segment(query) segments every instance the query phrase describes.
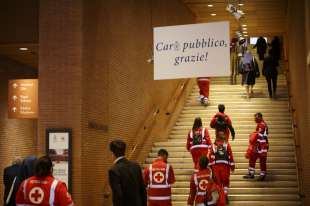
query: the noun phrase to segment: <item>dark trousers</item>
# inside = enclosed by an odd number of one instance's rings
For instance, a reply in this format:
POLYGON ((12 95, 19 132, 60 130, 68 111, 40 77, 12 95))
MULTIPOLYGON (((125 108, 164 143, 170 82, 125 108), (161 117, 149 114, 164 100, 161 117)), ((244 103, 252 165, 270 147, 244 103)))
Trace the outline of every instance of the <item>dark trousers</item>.
POLYGON ((273 75, 275 76, 267 76, 266 79, 268 84, 268 88, 269 96, 270 97, 276 93, 277 85, 277 75, 273 75))
POLYGON ((259 57, 259 60, 264 60, 264 54, 266 53, 258 53, 259 57))

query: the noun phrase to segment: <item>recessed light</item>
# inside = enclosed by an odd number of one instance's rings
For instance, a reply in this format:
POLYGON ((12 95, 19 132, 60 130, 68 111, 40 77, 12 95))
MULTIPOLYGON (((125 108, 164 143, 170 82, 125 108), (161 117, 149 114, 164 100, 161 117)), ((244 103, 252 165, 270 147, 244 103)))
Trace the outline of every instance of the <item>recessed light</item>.
POLYGON ((215 13, 213 13, 209 15, 213 16, 217 16, 216 15, 215 13))
POLYGON ((247 34, 248 32, 247 31, 243 31, 243 34, 247 34))
POLYGON ((246 34, 243 36, 248 37, 248 35, 246 34))
POLYGON ((245 24, 243 24, 242 27, 247 27, 247 25, 245 24))
POLYGON ((29 49, 25 47, 20 47, 19 50, 22 51, 28 51, 29 49))
POLYGON ((213 7, 213 5, 211 4, 206 5, 209 7, 213 7))
POLYGON ((241 29, 246 30, 248 29, 244 27, 241 29))
POLYGON ((237 4, 240 6, 244 6, 244 4, 242 3, 237 4))

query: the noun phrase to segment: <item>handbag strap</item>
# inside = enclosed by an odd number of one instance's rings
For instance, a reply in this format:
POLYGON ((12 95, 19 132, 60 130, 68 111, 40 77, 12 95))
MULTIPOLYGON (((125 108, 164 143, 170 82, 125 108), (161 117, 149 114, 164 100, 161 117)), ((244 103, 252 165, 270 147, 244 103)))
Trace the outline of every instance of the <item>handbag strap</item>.
POLYGON ((17 177, 16 175, 10 188, 10 190, 6 200, 6 204, 8 205, 12 195, 14 187, 17 177))

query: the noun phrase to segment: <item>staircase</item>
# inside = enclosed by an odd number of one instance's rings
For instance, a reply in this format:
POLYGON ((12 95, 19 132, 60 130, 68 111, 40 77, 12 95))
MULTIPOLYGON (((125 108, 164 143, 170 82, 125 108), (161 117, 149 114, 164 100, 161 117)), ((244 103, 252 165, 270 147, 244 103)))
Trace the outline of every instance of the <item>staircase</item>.
MULTIPOLYGON (((195 117, 200 116, 205 126, 208 126, 212 141, 214 141, 214 130, 209 127, 210 119, 217 111, 217 105, 222 102, 226 107, 226 113, 231 117, 236 133, 236 138, 234 142, 230 140, 235 158, 236 166, 235 172, 231 175, 230 204, 232 206, 242 205, 249 206, 263 206, 267 205, 278 206, 294 206, 301 205, 298 193, 298 185, 294 143, 291 122, 291 115, 288 108, 288 98, 286 82, 284 75, 279 75, 278 84, 278 98, 275 100, 269 100, 266 82, 264 78, 258 79, 254 89, 254 98, 246 99, 245 89, 240 85, 230 85, 229 77, 211 78, 210 95, 210 103, 208 107, 201 106, 197 99, 198 93, 198 86, 194 87, 192 92, 188 98, 185 105, 166 142, 159 142, 155 143, 146 161, 148 165, 157 155, 157 151, 161 148, 167 149, 169 153, 169 161, 172 165, 174 169, 176 177, 176 182, 173 186, 173 206, 186 206, 189 192, 189 183, 190 177, 193 171, 193 165, 191 155, 186 149, 186 143, 187 133, 191 128, 195 117), (262 112, 269 127, 269 135, 270 149, 268 154, 267 165, 268 171, 266 181, 260 182, 253 180, 245 180, 241 177, 247 173, 248 161, 244 156, 248 143, 248 136, 255 128, 254 113, 262 112)), ((259 163, 256 164, 256 174, 259 174, 259 163)))

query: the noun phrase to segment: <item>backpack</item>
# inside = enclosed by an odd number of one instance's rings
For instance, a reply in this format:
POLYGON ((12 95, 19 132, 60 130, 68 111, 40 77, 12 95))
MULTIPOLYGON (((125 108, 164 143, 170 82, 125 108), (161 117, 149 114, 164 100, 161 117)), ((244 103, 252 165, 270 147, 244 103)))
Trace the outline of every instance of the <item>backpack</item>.
POLYGON ((193 135, 193 145, 198 145, 202 143, 203 142, 205 129, 203 129, 201 133, 192 131, 193 135))
POLYGON ((216 120, 214 127, 216 130, 217 131, 226 131, 226 130, 228 127, 227 120, 226 116, 217 115, 216 120))
POLYGON ((227 144, 219 144, 221 145, 217 145, 216 151, 214 151, 215 155, 215 160, 217 161, 222 160, 229 161, 229 155, 227 151, 227 144))

